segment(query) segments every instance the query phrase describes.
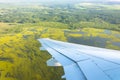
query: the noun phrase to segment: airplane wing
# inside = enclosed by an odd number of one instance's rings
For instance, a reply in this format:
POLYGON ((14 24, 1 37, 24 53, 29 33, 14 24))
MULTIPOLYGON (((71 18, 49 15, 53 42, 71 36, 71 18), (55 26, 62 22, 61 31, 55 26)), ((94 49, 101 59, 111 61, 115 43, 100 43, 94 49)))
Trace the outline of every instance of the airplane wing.
POLYGON ((48 66, 61 66, 62 64, 64 71, 65 75, 63 76, 62 77, 62 78, 66 78, 66 80, 120 80, 120 51, 114 50, 105 49, 82 45, 70 43, 54 40, 46 38, 42 38, 44 39, 38 39, 42 45, 41 50, 47 50, 52 56, 52 58, 51 59, 47 61, 48 66))

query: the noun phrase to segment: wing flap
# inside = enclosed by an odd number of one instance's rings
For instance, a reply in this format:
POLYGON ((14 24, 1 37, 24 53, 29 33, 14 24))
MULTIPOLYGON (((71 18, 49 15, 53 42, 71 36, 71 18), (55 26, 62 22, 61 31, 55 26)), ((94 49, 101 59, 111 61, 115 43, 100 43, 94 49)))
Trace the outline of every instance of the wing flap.
POLYGON ((105 73, 109 75, 110 76, 112 80, 120 80, 120 68, 115 68, 117 69, 113 69, 105 71, 105 73))
POLYGON ((117 68, 120 68, 120 65, 114 63, 106 60, 95 57, 91 56, 89 58, 93 60, 95 64, 96 62, 97 66, 99 66, 103 71, 117 68))
POLYGON ((111 80, 110 77, 107 76, 97 65, 90 60, 84 60, 86 61, 82 61, 78 62, 79 67, 80 67, 87 79, 88 80, 111 80))
POLYGON ((62 67, 64 68, 65 76, 67 80, 86 80, 85 76, 84 75, 77 64, 73 63, 75 64, 73 64, 66 66, 62 67))

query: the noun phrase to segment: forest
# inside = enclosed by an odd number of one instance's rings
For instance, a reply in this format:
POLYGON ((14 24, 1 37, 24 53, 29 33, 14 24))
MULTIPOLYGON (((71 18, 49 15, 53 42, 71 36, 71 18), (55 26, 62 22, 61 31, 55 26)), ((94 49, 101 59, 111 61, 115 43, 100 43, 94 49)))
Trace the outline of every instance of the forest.
POLYGON ((47 51, 40 51, 39 49, 41 45, 37 40, 37 39, 42 38, 49 38, 58 40, 63 41, 70 42, 87 45, 105 48, 111 49, 120 50, 120 7, 119 5, 115 5, 113 6, 117 6, 117 8, 112 8, 113 5, 108 5, 103 4, 99 5, 92 4, 92 6, 90 8, 88 3, 86 6, 85 3, 83 4, 67 5, 50 5, 32 4, 34 3, 26 4, 4 4, 0 3, 0 80, 54 80, 52 79, 58 80, 62 80, 60 76, 64 75, 63 67, 49 67, 46 65, 46 61, 51 58, 51 54, 50 56, 47 51))
POLYGON ((82 4, 75 5, 57 6, 43 6, 39 4, 40 5, 30 4, 28 5, 23 6, 23 7, 20 5, 16 7, 16 5, 9 8, 2 6, 2 8, 0 10, 0 22, 11 23, 33 23, 50 22, 57 22, 62 23, 68 25, 68 28, 71 29, 77 29, 85 27, 103 28, 104 29, 116 30, 119 31, 120 29, 120 18, 119 13, 120 15, 120 6, 115 5, 119 8, 113 8, 110 6, 116 7, 112 5, 111 6, 107 5, 104 5, 104 8, 103 6, 93 5, 93 7, 89 8, 89 4, 87 7, 82 4))

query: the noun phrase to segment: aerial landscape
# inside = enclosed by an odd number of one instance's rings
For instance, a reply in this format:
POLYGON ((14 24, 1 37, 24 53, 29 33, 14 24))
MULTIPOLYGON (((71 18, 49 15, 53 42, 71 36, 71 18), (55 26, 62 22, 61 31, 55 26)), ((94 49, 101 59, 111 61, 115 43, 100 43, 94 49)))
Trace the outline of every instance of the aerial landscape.
POLYGON ((0 80, 54 80, 62 80, 61 77, 64 73, 63 68, 61 67, 49 67, 46 65, 46 61, 52 56, 45 51, 40 51, 39 48, 41 45, 38 41, 37 39, 43 38, 47 38, 73 43, 81 44, 91 46, 116 50, 120 51, 120 1, 118 0, 85 0, 46 0, 42 1, 40 0, 36 1, 34 0, 30 0, 29 2, 26 0, 0 0, 0 80))

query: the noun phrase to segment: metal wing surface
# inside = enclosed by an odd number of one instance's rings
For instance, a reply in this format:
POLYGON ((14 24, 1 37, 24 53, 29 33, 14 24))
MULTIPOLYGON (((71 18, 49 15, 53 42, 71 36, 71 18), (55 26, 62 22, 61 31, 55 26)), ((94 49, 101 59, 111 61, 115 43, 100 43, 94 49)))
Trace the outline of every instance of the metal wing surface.
POLYGON ((38 39, 42 45, 41 50, 47 50, 52 56, 52 58, 46 62, 50 66, 61 66, 62 64, 64 71, 65 75, 63 76, 62 77, 62 78, 66 78, 66 80, 120 80, 120 51, 114 50, 105 49, 101 48, 94 47, 82 45, 71 43, 59 41, 46 38, 42 38, 44 39, 38 39))

